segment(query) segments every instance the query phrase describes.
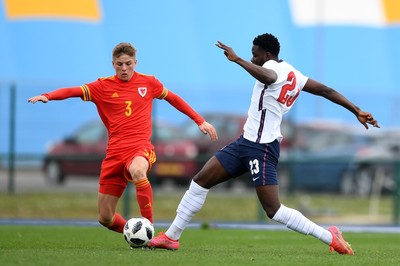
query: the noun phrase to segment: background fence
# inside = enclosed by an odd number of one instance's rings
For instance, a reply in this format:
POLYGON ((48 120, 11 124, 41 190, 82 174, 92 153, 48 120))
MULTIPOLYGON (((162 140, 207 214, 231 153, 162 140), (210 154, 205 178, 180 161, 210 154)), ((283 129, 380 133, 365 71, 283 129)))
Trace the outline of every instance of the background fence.
MULTIPOLYGON (((336 118, 320 114, 329 113, 330 109, 323 109, 331 103, 314 102, 314 106, 306 106, 310 109, 319 110, 313 118, 306 122, 297 117, 298 108, 305 108, 300 98, 297 108, 288 117, 283 127, 287 148, 283 147, 281 154, 280 178, 281 192, 289 201, 294 198, 298 199, 305 212, 310 212, 309 208, 319 208, 307 206, 310 196, 327 199, 336 195, 349 201, 355 201, 364 206, 365 212, 363 217, 370 219, 370 223, 399 224, 399 175, 399 134, 397 129, 396 112, 389 111, 380 130, 372 129, 366 133, 351 133, 358 124, 350 114, 353 125, 349 127, 349 114, 338 112, 336 118), (307 136, 312 145, 322 147, 330 143, 333 145, 315 153, 311 152, 313 148, 309 147, 306 154, 297 146, 307 136), (347 150, 339 150, 340 145, 335 145, 336 138, 347 146, 347 150), (363 142, 372 138, 374 142, 363 142), (361 151, 351 150, 356 147, 361 151), (378 216, 387 217, 379 220, 378 216)), ((33 89, 28 86, 2 86, 0 119, 1 131, 1 152, 0 157, 1 193, 14 194, 38 190, 34 183, 23 184, 25 179, 32 175, 40 178, 42 187, 54 188, 54 184, 46 183, 42 169, 48 143, 56 141, 70 135, 82 124, 98 118, 94 107, 75 99, 46 105, 39 104, 34 106, 27 104, 27 98, 39 92, 41 85, 33 89)), ((225 191, 238 195, 252 193, 249 182, 238 180, 217 191, 226 196, 225 191), (241 186, 245 190, 237 190, 241 186)), ((170 107, 156 103, 154 118, 165 120, 164 111, 170 107)), ((388 96, 383 102, 390 103, 385 110, 397 110, 397 98, 388 96)), ((175 113, 168 121, 180 128, 180 113, 175 113)), ((131 199, 126 195, 124 211, 128 216, 131 199)), ((373 102, 382 99, 370 96, 359 100, 363 102, 373 102)), ((201 166, 209 154, 193 158, 201 166)), ((188 184, 184 182, 173 183, 175 187, 183 188, 188 184)), ((258 220, 263 216, 258 208, 253 217, 258 220)), ((232 114, 243 113, 239 110, 232 110, 232 114)), ((61 184, 57 191, 62 191, 63 186, 61 184)), ((386 114, 381 112, 377 119, 386 114)), ((153 181, 158 179, 156 172, 153 181)), ((220 136, 228 133, 219 132, 220 136)), ((343 218, 343 223, 350 222, 343 218)), ((191 178, 187 175, 186 180, 191 178)), ((94 177, 91 181, 96 182, 94 177)), ((332 217, 330 213, 327 217, 332 217)))

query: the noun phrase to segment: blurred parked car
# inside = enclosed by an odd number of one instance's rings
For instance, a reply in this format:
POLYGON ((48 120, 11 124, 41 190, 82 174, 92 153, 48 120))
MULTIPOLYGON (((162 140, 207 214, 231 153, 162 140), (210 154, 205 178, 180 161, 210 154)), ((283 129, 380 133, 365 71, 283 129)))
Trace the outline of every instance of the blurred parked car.
POLYGON ((384 192, 393 192, 395 189, 395 183, 396 165, 400 168, 400 131, 396 130, 391 130, 387 131, 382 131, 373 143, 364 148, 356 159, 356 163, 358 164, 358 170, 355 176, 350 180, 352 182, 350 187, 360 188, 363 190, 355 191, 360 193, 357 194, 364 194, 360 192, 365 192, 364 195, 381 193, 384 192), (357 183, 364 186, 357 186, 357 183))
MULTIPOLYGON (((50 146, 44 160, 44 165, 43 167, 47 181, 53 184, 60 184, 64 183, 67 177, 72 175, 81 176, 99 176, 102 162, 104 158, 108 139, 107 132, 101 121, 96 121, 85 124, 71 136, 50 146)), ((157 159, 150 172, 149 176, 152 183, 160 183, 168 179, 178 182, 182 180, 186 181, 189 177, 193 176, 197 169, 197 165, 194 160, 198 153, 197 147, 193 141, 184 139, 177 128, 167 123, 162 123, 158 121, 153 124, 153 132, 152 141, 155 148, 157 159)))
POLYGON ((393 159, 396 148, 383 145, 383 139, 393 144, 397 142, 390 141, 385 135, 380 132, 370 130, 368 131, 361 127, 354 128, 347 125, 326 122, 324 123, 315 122, 311 124, 304 124, 296 126, 293 142, 293 146, 287 156, 281 159, 282 164, 286 167, 289 180, 289 188, 295 190, 324 191, 339 192, 343 194, 353 194, 365 196, 369 195, 375 188, 383 191, 390 190, 393 180, 389 173, 392 163, 389 161, 393 159))

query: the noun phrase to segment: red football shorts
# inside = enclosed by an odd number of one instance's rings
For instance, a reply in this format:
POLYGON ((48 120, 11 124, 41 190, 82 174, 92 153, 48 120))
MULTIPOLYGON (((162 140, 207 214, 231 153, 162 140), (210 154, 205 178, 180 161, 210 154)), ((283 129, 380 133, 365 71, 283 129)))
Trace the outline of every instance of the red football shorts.
POLYGON ((108 152, 105 159, 103 160, 102 165, 99 183, 99 192, 105 194, 112 195, 120 198, 127 186, 128 181, 132 182, 131 176, 128 169, 134 158, 138 156, 144 157, 148 161, 149 165, 148 172, 156 160, 154 149, 139 148, 141 149, 135 149, 130 152, 108 152))

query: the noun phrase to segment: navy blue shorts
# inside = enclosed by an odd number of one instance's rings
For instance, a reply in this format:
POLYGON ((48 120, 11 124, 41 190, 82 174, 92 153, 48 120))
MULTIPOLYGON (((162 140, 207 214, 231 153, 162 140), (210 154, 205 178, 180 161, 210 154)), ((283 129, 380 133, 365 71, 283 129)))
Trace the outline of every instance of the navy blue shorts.
POLYGON ((223 148, 214 154, 231 177, 237 177, 247 172, 249 172, 255 186, 274 185, 278 185, 277 174, 277 167, 280 151, 280 143, 276 140, 267 144, 262 144, 249 141, 241 136, 234 142, 223 148))

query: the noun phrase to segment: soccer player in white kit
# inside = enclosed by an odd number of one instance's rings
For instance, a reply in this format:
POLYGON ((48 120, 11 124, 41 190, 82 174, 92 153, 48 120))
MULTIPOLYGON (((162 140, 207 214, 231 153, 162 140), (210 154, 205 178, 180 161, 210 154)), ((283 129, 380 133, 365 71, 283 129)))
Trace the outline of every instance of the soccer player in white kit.
POLYGON ((335 251, 341 254, 353 254, 352 248, 343 238, 338 228, 333 226, 326 229, 314 223, 297 210, 287 207, 280 203, 278 187, 277 168, 282 137, 280 129, 283 114, 290 110, 301 91, 321 96, 347 109, 354 114, 359 121, 368 130, 368 124, 379 128, 378 123, 370 113, 363 111, 335 90, 305 76, 288 63, 279 59, 280 44, 276 37, 270 34, 263 34, 256 37, 253 42, 251 62, 244 60, 236 55, 233 49, 218 41, 216 46, 222 49, 228 60, 236 63, 243 68, 256 79, 243 135, 235 141, 215 153, 193 179, 189 188, 184 195, 177 209, 177 215, 167 231, 152 239, 148 245, 151 248, 159 248, 175 250, 179 248, 179 239, 183 231, 196 213, 200 210, 204 203, 209 189, 218 184, 241 175, 246 172, 250 172, 256 191, 259 200, 268 217, 273 220, 280 223, 297 232, 307 235, 311 235, 330 246, 330 251, 335 251))

